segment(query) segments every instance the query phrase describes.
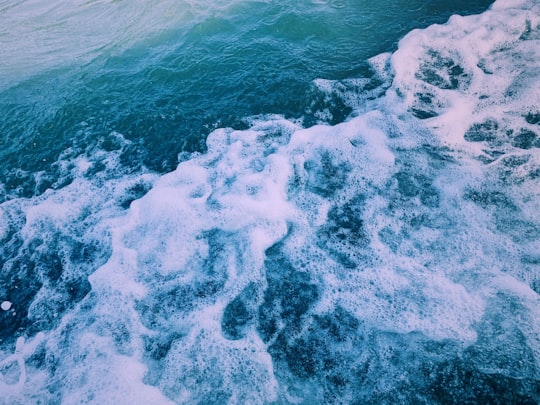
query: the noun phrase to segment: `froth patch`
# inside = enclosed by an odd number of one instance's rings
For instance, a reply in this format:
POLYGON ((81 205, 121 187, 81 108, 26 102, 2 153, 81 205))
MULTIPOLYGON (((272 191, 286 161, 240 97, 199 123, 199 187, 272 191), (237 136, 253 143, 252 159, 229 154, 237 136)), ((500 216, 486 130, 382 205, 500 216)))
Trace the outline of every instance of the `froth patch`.
POLYGON ((187 338, 174 344, 167 356, 166 363, 159 385, 161 389, 177 402, 210 401, 239 403, 244 402, 264 403, 274 401, 277 396, 277 381, 275 380, 272 360, 265 347, 257 336, 251 332, 245 339, 236 343, 225 339, 217 333, 216 328, 206 328, 200 329, 195 327, 187 338))
POLYGON ((121 403, 146 404, 150 403, 161 404, 173 404, 155 387, 149 386, 142 383, 145 369, 139 362, 127 356, 119 355, 113 352, 111 342, 105 338, 87 333, 81 335, 75 353, 65 354, 71 358, 63 360, 70 371, 64 375, 62 380, 55 382, 64 386, 64 394, 61 401, 68 404, 92 403, 97 402, 107 404, 121 403), (83 363, 76 361, 77 357, 85 359, 83 363))
POLYGON ((464 17, 453 16, 446 25, 435 25, 421 31, 414 31, 406 36, 400 43, 398 51, 392 55, 392 65, 395 76, 393 86, 410 112, 418 118, 423 120, 444 142, 457 148, 470 150, 477 155, 482 155, 485 149, 507 152, 510 146, 529 149, 535 141, 535 128, 529 127, 523 118, 531 108, 540 101, 534 84, 538 78, 537 68, 538 52, 538 6, 530 2, 509 2, 502 6, 498 1, 495 6, 481 15, 464 17))
MULTIPOLYGON (((174 402, 255 403, 273 402, 409 402, 525 400, 537 397, 538 331, 538 153, 527 132, 508 146, 507 127, 516 125, 534 132, 539 120, 531 105, 519 104, 520 94, 532 95, 512 77, 499 79, 509 66, 508 51, 501 42, 536 41, 534 23, 527 24, 520 10, 510 12, 507 23, 496 7, 481 17, 453 18, 448 24, 410 33, 394 56, 372 61, 385 83, 379 89, 385 96, 371 100, 374 111, 364 112, 366 102, 344 123, 304 128, 279 116, 254 117, 248 130, 219 129, 208 136, 208 153, 191 157, 166 176, 111 176, 118 155, 105 153, 107 170, 100 176, 90 177, 92 157, 78 159, 72 167, 75 180, 59 190, 51 190, 28 202, 14 200, 9 223, 23 227, 10 242, 22 250, 6 268, 17 282, 38 279, 38 285, 22 284, 31 294, 21 301, 1 292, 17 308, 27 309, 31 318, 42 320, 29 332, 47 327, 46 333, 25 339, 17 334, 19 324, 9 322, 13 350, 3 352, 0 370, 16 401, 52 389, 45 398, 70 403, 99 402, 161 403, 174 402), (88 245, 96 246, 95 255, 78 254, 88 245), (486 86, 489 75, 498 79, 492 90, 486 86), (69 295, 71 288, 84 285, 79 294, 69 295), (30 277, 22 270, 40 269, 30 277)), ((318 82, 328 92, 365 91, 365 80, 338 83, 318 82)), ((526 60, 518 68, 527 73, 534 63, 526 60)))
MULTIPOLYGON (((122 215, 125 211, 125 201, 137 195, 137 185, 149 186, 155 178, 153 174, 126 175, 118 165, 119 150, 96 149, 84 151, 68 150, 53 164, 58 180, 47 183, 51 186, 32 198, 15 198, 2 202, 1 213, 3 220, 2 246, 0 253, 2 260, 2 271, 0 279, 0 292, 5 310, 0 311, 2 349, 1 358, 7 360, 5 372, 0 374, 0 384, 7 384, 3 390, 11 402, 31 401, 41 396, 47 401, 55 401, 65 393, 63 384, 56 384, 52 370, 63 370, 59 374, 72 370, 75 363, 78 369, 91 366, 80 359, 71 364, 68 356, 63 360, 64 346, 68 347, 80 337, 79 332, 98 318, 116 313, 114 300, 119 300, 111 294, 106 297, 95 313, 91 313, 93 294, 88 277, 107 261, 111 253, 111 219, 122 215), (15 355, 9 355, 13 348, 15 355), (53 387, 47 392, 46 386, 53 387)), ((99 392, 99 383, 95 374, 96 383, 79 398, 66 400, 80 403, 91 400, 83 395, 94 395, 91 391, 99 392)), ((122 145, 122 138, 119 134, 118 139, 122 145)))

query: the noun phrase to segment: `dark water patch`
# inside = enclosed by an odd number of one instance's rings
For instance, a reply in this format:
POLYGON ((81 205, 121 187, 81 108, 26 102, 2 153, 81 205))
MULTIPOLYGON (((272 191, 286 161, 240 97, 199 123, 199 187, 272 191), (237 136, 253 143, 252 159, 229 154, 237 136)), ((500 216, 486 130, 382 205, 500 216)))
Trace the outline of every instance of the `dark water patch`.
POLYGON ((413 115, 417 118, 422 119, 427 119, 432 118, 438 116, 438 113, 434 111, 430 110, 423 109, 417 108, 412 108, 411 111, 413 115))
POLYGON ((253 318, 253 314, 249 312, 243 300, 239 297, 237 297, 226 306, 223 316, 222 323, 222 330, 225 337, 231 340, 237 340, 244 337, 245 335, 244 329, 247 323, 253 318))
POLYGON ((438 190, 430 185, 423 188, 420 195, 420 200, 423 205, 430 208, 435 208, 439 207, 440 199, 440 194, 438 190))
POLYGON ((411 174, 407 172, 400 172, 395 175, 397 181, 398 189, 402 196, 407 197, 413 197, 417 196, 420 192, 422 188, 421 181, 422 179, 417 176, 411 174))
POLYGON ((524 117, 526 122, 533 125, 540 125, 540 112, 529 112, 524 117))
POLYGON ((366 247, 369 243, 369 237, 365 230, 363 217, 364 211, 365 195, 358 195, 343 204, 333 206, 328 213, 326 224, 320 227, 317 232, 317 245, 329 253, 332 258, 347 268, 356 268, 362 258, 361 249, 366 247))
POLYGON ((302 323, 302 319, 319 298, 320 294, 317 284, 311 277, 309 272, 296 270, 281 250, 281 242, 267 249, 265 263, 267 287, 263 295, 263 300, 258 309, 258 323, 257 328, 263 340, 267 342, 283 334, 290 334, 298 331, 302 323))
POLYGON ((282 333, 271 346, 269 350, 278 365, 278 374, 282 374, 284 370, 279 370, 280 365, 297 378, 304 380, 308 379, 315 380, 324 387, 325 396, 341 396, 348 385, 354 384, 355 380, 354 374, 356 359, 366 348, 359 321, 344 309, 339 307, 332 313, 313 317, 308 327, 299 335, 282 333))
POLYGON ((455 158, 451 156, 451 150, 446 147, 438 145, 436 146, 426 144, 422 146, 422 153, 426 153, 429 158, 429 165, 435 169, 442 169, 446 167, 450 163, 454 163, 456 162, 455 158))
POLYGON ((250 284, 236 297, 226 305, 223 315, 221 326, 224 336, 228 339, 233 340, 237 340, 245 337, 246 333, 246 329, 252 322, 255 318, 257 309, 256 307, 257 289, 255 284, 250 284))
MULTIPOLYGON (((488 75, 492 75, 494 73, 486 66, 486 62, 484 59, 480 59, 480 61, 477 65, 478 68, 481 69, 484 74, 488 75)), ((484 99, 490 97, 486 95, 482 95, 481 94, 480 99, 484 99)))
POLYGON ((150 189, 152 185, 148 183, 140 182, 129 187, 126 191, 122 196, 122 200, 119 204, 123 209, 128 209, 132 202, 140 198, 146 194, 150 189))
POLYGON ((415 103, 411 110, 412 114, 417 118, 422 119, 427 119, 432 118, 439 115, 440 106, 437 99, 436 95, 432 93, 428 92, 422 93, 415 93, 415 103))
POLYGON ((416 73, 416 78, 441 89, 446 90, 454 90, 458 89, 465 90, 468 86, 470 82, 470 75, 465 72, 463 68, 450 57, 442 55, 436 51, 430 50, 427 54, 427 58, 420 68, 419 72, 416 73))
POLYGON ((480 206, 485 209, 492 207, 498 209, 504 209, 510 211, 518 211, 517 206, 513 203, 512 199, 503 193, 499 191, 475 190, 470 190, 465 193, 464 198, 472 201, 480 206))
POLYGON ((528 166, 531 160, 531 154, 524 154, 522 155, 508 155, 500 157, 497 167, 497 173, 501 182, 506 185, 516 185, 521 184, 528 180, 535 179, 535 174, 539 168, 537 165, 532 165, 528 166))
POLYGON ((539 141, 536 133, 530 130, 522 128, 517 134, 513 136, 511 142, 512 146, 517 147, 523 149, 530 149, 534 147, 540 147, 540 141, 539 141))
POLYGON ((146 336, 144 339, 145 352, 148 356, 154 360, 159 361, 165 359, 175 341, 183 337, 181 334, 172 332, 173 333, 164 333, 158 334, 151 336, 146 336))
POLYGON ((176 331, 163 331, 160 333, 143 337, 144 353, 144 357, 145 361, 148 366, 148 369, 144 377, 144 383, 152 385, 158 385, 164 371, 165 367, 164 363, 171 349, 175 343, 184 337, 184 335, 176 331))
POLYGON ((34 298, 43 284, 36 273, 35 263, 24 258, 18 257, 4 263, 0 277, 0 285, 2 289, 2 297, 6 297, 12 304, 12 310, 0 312, 0 339, 4 342, 13 342, 19 336, 24 335, 25 329, 29 326, 30 322, 28 318, 28 309, 34 298))
POLYGON ((495 215, 496 227, 499 231, 510 235, 515 242, 527 242, 540 240, 540 225, 534 222, 517 217, 511 218, 501 214, 495 215))
MULTIPOLYGON (((152 291, 152 294, 137 302, 135 307, 138 312, 145 327, 160 332, 158 333, 166 332, 166 334, 179 332, 174 326, 174 321, 182 318, 187 313, 193 309, 196 303, 193 289, 188 286, 180 286, 172 281, 161 280, 156 289, 152 291)), ((149 350, 155 350, 149 340, 149 350)), ((150 357, 155 357, 151 353, 150 357)))
POLYGON ((304 168, 308 174, 307 186, 309 190, 324 197, 328 198, 335 194, 340 189, 345 186, 350 169, 347 163, 341 162, 337 162, 328 151, 322 151, 318 159, 308 160, 304 163, 304 168))
POLYGON ((476 142, 493 141, 497 138, 499 131, 499 126, 498 122, 492 119, 488 119, 482 123, 477 123, 472 125, 466 132, 464 136, 464 140, 471 142, 476 142))
POLYGON ((433 365, 426 365, 425 372, 431 376, 431 382, 426 389, 426 404, 432 401, 436 403, 453 404, 474 403, 493 404, 517 404, 532 405, 537 403, 539 397, 540 385, 535 379, 526 379, 507 377, 499 374, 483 373, 472 367, 464 360, 458 358, 433 365))
POLYGON ((432 184, 432 180, 428 175, 415 173, 413 168, 407 168, 397 173, 394 177, 397 182, 397 188, 402 197, 406 199, 417 197, 419 197, 422 204, 427 207, 432 208, 438 207, 440 202, 440 193, 432 184))
POLYGON ((309 377, 319 374, 323 374, 331 386, 335 389, 346 384, 350 377, 343 369, 343 362, 345 358, 344 347, 355 347, 355 351, 362 351, 363 336, 359 330, 360 322, 351 314, 342 308, 338 306, 332 314, 313 316, 313 322, 307 329, 301 339, 290 338, 285 351, 286 355, 286 360, 290 370, 297 376, 303 378, 309 377))
MULTIPOLYGON (((317 124, 324 123, 332 125, 335 125, 346 120, 353 111, 352 107, 347 103, 342 94, 334 92, 330 94, 324 93, 312 86, 306 94, 306 105, 302 119, 302 124, 306 127, 310 127, 317 124)), ((372 74, 366 68, 365 74, 372 74)))
POLYGON ((540 295, 540 255, 534 254, 527 254, 521 257, 520 262, 528 277, 527 281, 531 289, 540 295))
POLYGON ((501 165, 506 168, 510 169, 514 169, 519 167, 529 162, 531 156, 527 154, 528 155, 511 155, 501 158, 501 165))

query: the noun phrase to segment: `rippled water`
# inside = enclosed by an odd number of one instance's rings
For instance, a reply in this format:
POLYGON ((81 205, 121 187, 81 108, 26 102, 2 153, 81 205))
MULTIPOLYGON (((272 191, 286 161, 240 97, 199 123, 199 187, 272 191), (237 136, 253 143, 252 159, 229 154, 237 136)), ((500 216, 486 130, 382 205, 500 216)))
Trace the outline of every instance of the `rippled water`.
POLYGON ((8 195, 28 197, 43 192, 58 175, 49 168, 69 146, 83 149, 97 145, 97 140, 115 131, 134 142, 122 163, 131 168, 143 164, 152 170, 167 172, 176 168, 179 152, 205 151, 205 137, 216 127, 246 128, 245 118, 253 115, 273 113, 304 120, 308 127, 318 120, 317 109, 332 108, 331 124, 343 121, 352 110, 336 99, 329 106, 311 82, 316 78, 341 79, 369 74, 366 59, 395 48, 398 39, 411 29, 433 22, 444 22, 454 11, 482 11, 490 2, 461 3, 429 2, 423 0, 401 4, 395 1, 373 4, 363 1, 309 2, 212 2, 140 2, 134 3, 107 1, 77 2, 68 7, 60 3, 45 7, 38 1, 4 2, 2 16, 5 28, 0 40, 6 56, 0 60, 1 105, 4 116, 1 125, 0 177, 8 195), (36 183, 33 173, 45 171, 49 180, 42 184, 36 183))

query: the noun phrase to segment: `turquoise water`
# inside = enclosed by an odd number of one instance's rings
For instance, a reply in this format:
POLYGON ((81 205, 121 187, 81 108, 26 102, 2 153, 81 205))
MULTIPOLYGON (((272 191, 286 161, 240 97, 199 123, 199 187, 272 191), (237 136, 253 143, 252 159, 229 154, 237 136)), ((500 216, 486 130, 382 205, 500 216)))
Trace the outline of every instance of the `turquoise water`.
MULTIPOLYGON (((450 15, 458 12, 473 13, 483 11, 491 1, 460 2, 428 1, 372 3, 352 0, 329 2, 244 2, 198 8, 189 4, 170 6, 181 20, 160 29, 160 15, 141 16, 144 10, 123 16, 130 10, 115 10, 116 5, 99 2, 91 6, 100 11, 74 6, 72 12, 49 11, 40 19, 27 17, 26 32, 5 33, 4 37, 23 49, 14 50, 14 60, 6 55, 4 70, 0 84, 0 103, 4 116, 1 125, 0 178, 9 196, 30 196, 41 193, 55 182, 57 175, 49 168, 67 148, 74 147, 83 150, 96 144, 97 140, 115 131, 134 142, 124 158, 126 166, 137 169, 142 164, 152 170, 167 172, 176 168, 179 152, 205 151, 205 137, 216 127, 246 128, 245 117, 261 114, 282 114, 290 118, 303 119, 308 127, 318 121, 315 112, 329 107, 333 113, 329 123, 342 122, 352 110, 337 99, 325 102, 323 95, 311 84, 315 78, 342 79, 369 75, 368 58, 395 49, 399 39, 412 29, 446 21, 450 15), (118 31, 134 30, 132 39, 107 31, 84 48, 86 36, 96 34, 86 26, 95 14, 118 12, 118 31), (32 173, 46 170, 48 178, 37 184, 32 173), (45 35, 43 49, 33 35, 45 35), (59 47, 58 41, 66 41, 66 45, 59 47)), ((9 31, 10 2, 6 2, 4 16, 9 31)), ((24 17, 26 1, 15 8, 24 17)))
POLYGON ((534 0, 369 2, 360 0, 267 1, 95 1, 53 2, 0 0, 0 404, 169 404, 449 404, 480 403, 537 404, 540 400, 540 76, 540 7, 534 0))

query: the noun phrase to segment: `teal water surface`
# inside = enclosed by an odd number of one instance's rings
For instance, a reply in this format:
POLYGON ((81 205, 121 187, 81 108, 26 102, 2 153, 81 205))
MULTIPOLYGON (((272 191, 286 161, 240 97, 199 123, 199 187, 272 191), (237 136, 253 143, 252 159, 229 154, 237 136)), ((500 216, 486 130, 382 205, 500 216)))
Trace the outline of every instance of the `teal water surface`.
MULTIPOLYGON (((307 127, 317 121, 313 113, 328 107, 332 112, 332 124, 342 121, 352 111, 340 101, 326 102, 311 83, 315 79, 343 79, 370 75, 366 60, 380 53, 394 50, 399 39, 411 29, 444 22, 454 13, 468 14, 483 11, 492 2, 485 0, 448 2, 440 0, 388 1, 337 0, 316 2, 306 1, 238 2, 213 10, 210 3, 205 11, 195 10, 182 20, 182 25, 169 27, 163 32, 140 32, 127 50, 118 44, 120 51, 92 49, 92 57, 83 64, 78 64, 81 44, 71 39, 55 64, 40 71, 41 53, 31 60, 35 45, 27 44, 31 67, 38 71, 22 81, 4 76, 0 90, 0 105, 3 115, 0 125, 0 180, 7 196, 32 196, 57 183, 57 176, 51 166, 63 151, 73 147, 77 154, 116 131, 134 142, 126 152, 123 161, 130 170, 137 170, 142 165, 161 173, 176 168, 179 152, 205 151, 205 139, 209 132, 218 127, 245 128, 245 117, 261 114, 281 114, 293 118, 303 118, 307 127), (37 182, 33 173, 41 171, 48 173, 37 182), (69 58, 70 51, 78 57, 73 61, 69 58)), ((84 20, 86 9, 73 7, 71 19, 82 25, 93 24, 84 20)), ((53 32, 54 21, 48 21, 52 35, 77 36, 78 30, 53 32)), ((39 50, 55 55, 61 37, 51 39, 51 49, 39 50)), ((113 31, 106 40, 115 45, 123 33, 113 31)), ((21 75, 30 67, 23 65, 21 75)))

